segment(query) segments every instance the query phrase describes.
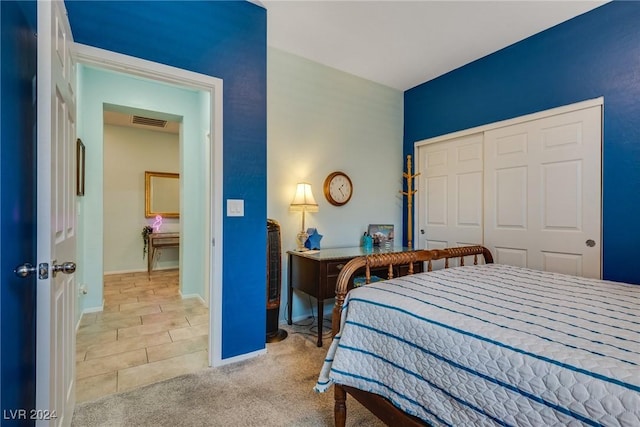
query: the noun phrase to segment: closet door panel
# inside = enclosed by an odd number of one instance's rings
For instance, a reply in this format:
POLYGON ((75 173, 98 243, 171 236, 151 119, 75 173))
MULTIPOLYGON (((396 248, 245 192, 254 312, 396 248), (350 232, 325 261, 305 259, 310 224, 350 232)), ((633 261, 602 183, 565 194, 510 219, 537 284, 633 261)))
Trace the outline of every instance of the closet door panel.
POLYGON ((419 160, 418 165, 419 179, 417 203, 417 218, 419 233, 417 241, 420 248, 434 249, 482 243, 484 222, 483 213, 483 155, 482 134, 476 134, 419 147, 418 152, 419 160))
POLYGON ((528 267, 527 261, 528 255, 526 248, 519 248, 507 247, 495 246, 493 249, 494 258, 494 262, 499 264, 503 264, 516 266, 521 267, 528 267))
POLYGON ((427 215, 426 220, 428 225, 432 227, 446 227, 448 224, 448 215, 447 211, 448 203, 448 177, 445 175, 432 177, 425 180, 427 191, 427 200, 426 209, 427 215))
POLYGON ((523 167, 513 167, 498 169, 493 173, 494 179, 494 196, 493 210, 495 213, 493 226, 498 230, 526 230, 528 227, 528 203, 527 166, 523 167))
POLYGON ((460 227, 468 227, 479 228, 483 227, 483 222, 482 209, 483 203, 482 199, 483 195, 483 177, 482 172, 463 173, 458 175, 456 192, 457 198, 457 211, 456 224, 460 227))
POLYGON ((485 185, 485 224, 484 229, 485 245, 495 252, 498 262, 526 266, 532 268, 597 278, 601 277, 600 235, 601 231, 601 107, 597 106, 491 130, 485 132, 485 163, 484 167, 485 185))

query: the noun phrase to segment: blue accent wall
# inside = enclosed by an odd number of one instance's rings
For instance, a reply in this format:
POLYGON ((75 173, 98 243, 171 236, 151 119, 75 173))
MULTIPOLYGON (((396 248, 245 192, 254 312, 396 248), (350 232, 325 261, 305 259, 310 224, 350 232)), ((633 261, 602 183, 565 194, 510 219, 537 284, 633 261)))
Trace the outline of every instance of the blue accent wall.
POLYGON ((0 171, 0 391, 0 409, 2 413, 2 426, 28 426, 36 424, 26 416, 36 406, 36 275, 20 279, 12 272, 16 267, 25 263, 36 264, 36 109, 33 80, 36 74, 37 58, 37 41, 35 37, 36 8, 34 2, 0 1, 0 171))
POLYGON ((614 1, 409 90, 405 92, 405 130, 403 151, 405 155, 413 153, 413 145, 416 141, 593 98, 604 96, 603 151, 603 269, 604 279, 640 283, 640 271, 637 267, 637 255, 631 253, 639 247, 640 234, 640 121, 640 2, 614 1))
POLYGON ((223 269, 222 358, 228 358, 265 348, 266 318, 266 48, 267 12, 261 7, 245 1, 130 1, 65 1, 76 42, 212 76, 223 79, 223 125, 224 155, 223 199, 245 199, 245 216, 223 219, 223 269))

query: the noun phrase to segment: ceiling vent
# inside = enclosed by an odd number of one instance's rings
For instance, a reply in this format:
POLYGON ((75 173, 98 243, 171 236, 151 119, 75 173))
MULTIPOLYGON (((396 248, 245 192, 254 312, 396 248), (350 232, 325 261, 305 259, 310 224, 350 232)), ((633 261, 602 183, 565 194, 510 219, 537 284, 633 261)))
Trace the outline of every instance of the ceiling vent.
POLYGON ((139 116, 133 115, 131 121, 132 123, 142 125, 156 127, 165 128, 167 124, 167 121, 165 120, 156 119, 139 116))

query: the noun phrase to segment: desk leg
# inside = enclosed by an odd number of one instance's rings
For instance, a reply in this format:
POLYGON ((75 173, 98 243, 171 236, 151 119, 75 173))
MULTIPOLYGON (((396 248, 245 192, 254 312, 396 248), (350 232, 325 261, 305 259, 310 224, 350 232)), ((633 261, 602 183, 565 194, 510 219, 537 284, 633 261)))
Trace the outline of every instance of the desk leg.
POLYGON ((288 325, 292 325, 292 299, 293 299, 292 295, 293 291, 292 276, 292 261, 293 256, 289 255, 288 260, 288 280, 287 287, 288 291, 287 300, 287 315, 288 313, 287 321, 288 325))
POLYGON ((323 333, 324 311, 323 306, 324 308, 324 300, 317 299, 317 303, 318 317, 317 323, 318 323, 317 329, 318 327, 317 347, 322 347, 323 344, 322 339, 323 333))
POLYGON ((151 273, 153 259, 152 261, 153 254, 153 251, 151 243, 149 242, 147 256, 147 261, 148 279, 150 282, 151 278, 151 273))

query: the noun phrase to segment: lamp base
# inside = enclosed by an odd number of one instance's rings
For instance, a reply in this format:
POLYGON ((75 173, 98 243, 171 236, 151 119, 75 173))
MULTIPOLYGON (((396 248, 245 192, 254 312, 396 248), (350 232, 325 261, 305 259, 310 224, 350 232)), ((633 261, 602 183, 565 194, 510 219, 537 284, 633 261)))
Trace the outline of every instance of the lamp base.
POLYGON ((305 247, 305 243, 308 239, 308 235, 305 231, 301 231, 297 234, 296 238, 297 242, 297 246, 296 251, 301 252, 303 252, 308 250, 309 249, 305 247))

